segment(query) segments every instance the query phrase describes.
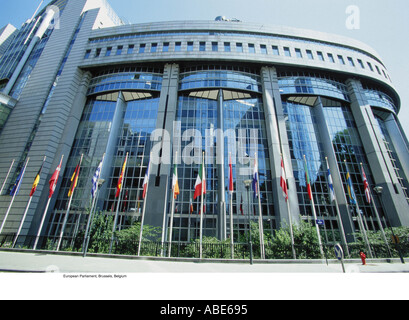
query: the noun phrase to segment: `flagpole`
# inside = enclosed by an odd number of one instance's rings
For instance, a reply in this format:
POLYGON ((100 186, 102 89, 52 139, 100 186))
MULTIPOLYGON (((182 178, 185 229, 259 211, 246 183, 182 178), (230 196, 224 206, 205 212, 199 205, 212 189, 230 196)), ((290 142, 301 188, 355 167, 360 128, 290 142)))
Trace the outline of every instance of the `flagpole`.
POLYGON ((261 202, 261 193, 260 188, 259 179, 258 160, 257 153, 255 153, 255 159, 257 166, 257 186, 259 213, 259 227, 260 247, 260 251, 261 259, 265 259, 265 254, 264 235, 264 231, 263 220, 261 202))
MULTIPOLYGON (((142 213, 141 220, 140 233, 139 237, 138 250, 138 258, 140 255, 141 246, 142 240, 143 230, 145 215, 146 210, 147 196, 149 188, 150 173, 151 167, 151 160, 150 160, 148 165, 147 174, 147 183, 145 196, 142 213)), ((152 152, 150 155, 150 159, 152 159, 152 152)))
MULTIPOLYGON (((342 220, 338 202, 335 192, 335 191, 330 190, 330 192, 334 192, 332 193, 333 197, 333 201, 335 202, 335 206, 337 214, 337 217, 338 223, 341 229, 341 236, 343 241, 345 245, 347 255, 349 258, 350 254, 347 240, 346 238, 344 226, 342 220)), ((327 166, 327 169, 330 170, 328 159, 328 157, 325 157, 327 166)))
POLYGON ((97 169, 97 172, 99 167, 99 173, 97 177, 96 185, 95 190, 93 195, 91 191, 92 200, 92 204, 89 215, 85 232, 83 246, 83 256, 85 257, 87 252, 89 241, 88 237, 89 235, 90 228, 93 218, 94 214, 94 210, 96 203, 97 195, 99 191, 99 180, 102 170, 106 154, 104 153, 100 164, 97 169))
POLYGON ((233 195, 234 191, 233 182, 233 178, 232 173, 233 175, 232 164, 231 153, 229 153, 230 165, 229 163, 230 171, 230 175, 229 179, 230 179, 229 183, 230 203, 230 230, 231 254, 231 258, 234 259, 234 239, 233 210, 233 195))
MULTIPOLYGON (((47 203, 45 210, 43 214, 42 220, 38 231, 33 249, 36 250, 38 243, 42 230, 45 220, 46 216, 50 203, 52 196, 53 195, 50 195, 48 200, 47 203)), ((50 188, 54 189, 57 182, 58 181, 53 181, 54 185, 52 186, 50 186, 50 188)), ((64 155, 63 154, 60 161, 59 168, 62 164, 62 160, 63 162, 64 155)))
MULTIPOLYGON (((369 242, 363 221, 361 215, 361 213, 357 198, 356 199, 356 195, 354 200, 355 202, 355 210, 358 217, 358 223, 361 230, 363 234, 367 247, 369 253, 371 257, 373 257, 369 242)), ((355 192, 353 189, 352 181, 350 172, 348 166, 347 162, 348 161, 344 160, 344 163, 347 169, 348 175, 349 173, 349 178, 351 182, 350 189, 351 187, 351 195, 354 194, 355 196, 355 192)), ((349 185, 348 181, 347 182, 349 185)))
MULTIPOLYGON (((173 232, 173 224, 175 205, 175 185, 173 180, 172 183, 172 196, 171 215, 170 219, 169 236, 169 241, 168 256, 170 259, 171 255, 172 240, 173 232)), ((177 160, 177 150, 176 152, 176 162, 177 160)), ((174 175, 173 174, 173 179, 175 179, 174 175)))
POLYGON ((117 205, 115 217, 113 226, 111 239, 109 253, 110 255, 112 251, 112 249, 114 238, 114 234, 116 229, 118 216, 119 215, 119 211, 121 199, 123 187, 122 188, 123 184, 124 181, 128 157, 128 153, 127 152, 125 160, 125 164, 122 171, 123 176, 119 178, 121 178, 121 186, 119 192, 117 205))
POLYGON ((297 258, 296 254, 294 236, 292 218, 291 212, 288 195, 287 183, 286 170, 284 165, 284 161, 283 154, 280 154, 281 158, 282 164, 281 162, 282 173, 282 177, 285 190, 283 188, 283 192, 285 192, 285 200, 287 205, 288 215, 290 227, 290 234, 291 238, 292 250, 294 260, 298 259, 297 258))
POLYGON ((73 198, 75 189, 76 188, 76 184, 79 178, 79 170, 80 170, 83 158, 83 154, 82 153, 78 167, 78 172, 75 172, 74 179, 72 182, 73 184, 73 189, 71 192, 71 194, 69 202, 65 216, 60 234, 58 243, 56 251, 59 251, 62 240, 63 235, 65 230, 69 215, 69 213, 73 198))
MULTIPOLYGON (((20 234, 26 218, 29 208, 31 204, 34 193, 33 193, 32 191, 32 195, 30 197, 24 213, 18 230, 14 240, 13 242, 13 246, 12 247, 14 248, 17 242, 18 238, 20 234)), ((40 179, 39 175, 40 175, 44 164, 46 160, 46 156, 44 156, 43 162, 39 172, 36 177, 33 185, 33 189, 35 193, 35 191, 34 186, 35 188, 37 187, 36 183, 37 177, 40 179)), ((38 184, 39 180, 37 183, 38 184)))
POLYGON ((17 184, 13 197, 10 203, 7 211, 1 226, 0 229, 0 236, 3 230, 7 219, 10 212, 16 196, 18 192, 22 182, 24 175, 26 169, 29 162, 30 158, 28 158, 22 172, 20 179, 17 184))
MULTIPOLYGON (((391 257, 392 255, 387 239, 383 226, 381 221, 380 216, 375 204, 373 195, 371 189, 370 187, 369 189, 369 183, 368 185, 369 199, 372 204, 373 208, 375 212, 376 218, 378 223, 383 237, 388 250, 391 257)), ((363 165, 364 164, 360 163, 363 175, 365 171, 364 170, 363 165)))
POLYGON ((204 155, 205 153, 203 151, 202 168, 201 166, 202 172, 201 192, 201 202, 200 221, 200 259, 202 259, 203 255, 203 218, 204 214, 203 209, 204 205, 204 201, 203 197, 204 193, 204 184, 206 180, 205 181, 204 174, 205 169, 204 162, 204 155))
MULTIPOLYGON (((322 256, 322 259, 325 259, 321 237, 319 227, 317 221, 317 216, 316 212, 314 198, 312 194, 311 199, 311 208, 313 212, 315 226, 318 237, 319 244, 321 256, 322 256)), ((306 168, 306 170, 308 170, 308 166, 307 164, 306 157, 304 154, 304 160, 306 168)))
POLYGON ((15 162, 15 159, 13 159, 12 163, 9 169, 5 179, 2 185, 2 187, 0 191, 0 195, 2 195, 3 190, 8 179, 13 166, 15 162))

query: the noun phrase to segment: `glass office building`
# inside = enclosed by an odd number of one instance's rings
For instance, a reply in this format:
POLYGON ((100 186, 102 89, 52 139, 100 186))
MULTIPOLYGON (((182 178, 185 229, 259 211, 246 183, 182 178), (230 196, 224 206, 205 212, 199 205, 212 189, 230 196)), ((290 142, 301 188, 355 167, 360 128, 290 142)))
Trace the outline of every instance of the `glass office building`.
MULTIPOLYGON (((231 236, 230 205, 232 201, 234 237, 247 231, 249 218, 257 222, 261 211, 264 229, 274 231, 291 221, 296 224, 303 220, 315 223, 314 210, 321 225, 323 240, 328 243, 339 242, 343 233, 352 242, 354 232, 360 231, 359 214, 366 230, 377 230, 386 226, 409 226, 409 162, 408 143, 397 117, 401 107, 400 98, 379 55, 365 44, 344 37, 290 28, 278 28, 235 21, 189 21, 127 25, 123 24, 106 1, 67 0, 59 2, 62 28, 46 30, 30 54, 16 75, 7 75, 5 95, 16 98, 17 102, 0 132, 0 178, 5 177, 13 158, 19 164, 13 169, 6 185, 10 191, 25 162, 30 159, 25 178, 4 233, 16 232, 31 190, 32 182, 43 160, 47 156, 38 189, 33 198, 23 230, 24 235, 34 235, 45 215, 44 236, 59 236, 67 213, 72 176, 82 156, 80 176, 63 234, 69 238, 84 230, 88 220, 92 197, 92 179, 100 161, 105 158, 101 176, 104 182, 99 191, 96 207, 106 216, 119 212, 118 229, 126 228, 141 219, 142 207, 146 208, 145 223, 169 231, 171 211, 173 169, 177 165, 180 193, 176 200, 173 218, 173 241, 189 242, 199 237, 200 199, 194 199, 195 185, 204 154, 206 185, 203 218, 204 235, 225 239, 231 236), (63 157, 61 177, 47 211, 49 190, 48 181, 63 157), (247 189, 244 182, 252 179, 257 158, 260 204, 252 189, 247 189), (118 181, 127 154, 128 158, 119 206, 116 194, 118 181), (280 187, 282 158, 285 167, 288 189, 288 204, 280 187), (371 202, 367 201, 363 180, 363 169, 370 187, 371 202), (327 168, 331 171, 336 202, 331 199, 327 168), (229 194, 229 165, 232 161, 234 192, 229 194), (143 197, 144 182, 149 167, 149 192, 143 197), (351 184, 356 195, 353 199, 348 191, 351 184), (374 193, 374 187, 382 187, 382 193, 374 193), (309 198, 309 180, 314 202, 309 198)), ((7 209, 10 199, 7 190, 0 197, 0 208, 7 209)))

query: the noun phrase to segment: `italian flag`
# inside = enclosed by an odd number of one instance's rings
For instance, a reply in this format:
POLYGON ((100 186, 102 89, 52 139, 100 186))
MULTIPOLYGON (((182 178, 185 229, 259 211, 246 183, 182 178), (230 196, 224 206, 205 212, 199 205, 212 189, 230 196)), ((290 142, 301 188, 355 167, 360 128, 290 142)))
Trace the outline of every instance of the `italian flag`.
POLYGON ((206 183, 205 179, 203 163, 202 162, 195 185, 195 187, 194 200, 196 200, 200 195, 201 197, 203 191, 203 194, 206 194, 206 183))
POLYGON ((178 199, 177 198, 180 193, 180 191, 178 181, 177 165, 175 164, 174 168, 173 179, 173 186, 174 199, 178 199))
POLYGON ((310 202, 313 198, 311 186, 309 175, 309 173, 307 163, 305 155, 304 158, 305 172, 306 178, 307 190, 310 202))

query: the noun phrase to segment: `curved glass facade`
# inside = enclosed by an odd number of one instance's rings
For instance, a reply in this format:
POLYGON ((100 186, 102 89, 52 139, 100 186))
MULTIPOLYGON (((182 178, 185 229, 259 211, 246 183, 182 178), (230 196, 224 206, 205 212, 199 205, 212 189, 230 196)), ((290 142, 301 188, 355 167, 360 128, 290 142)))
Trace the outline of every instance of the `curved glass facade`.
POLYGON ((301 75, 279 75, 279 82, 280 92, 283 94, 302 94, 331 97, 345 101, 350 101, 346 85, 340 82, 334 80, 316 77, 312 76, 301 75))
POLYGON ((91 82, 90 87, 88 91, 88 95, 90 95, 108 91, 129 90, 147 90, 160 91, 162 86, 162 73, 153 73, 143 72, 139 69, 134 69, 132 72, 128 67, 128 71, 112 70, 111 73, 101 75, 93 78, 91 82))
POLYGON ((239 71, 219 70, 204 70, 198 71, 183 72, 180 77, 180 81, 179 90, 185 90, 202 88, 232 88, 242 90, 260 92, 262 91, 261 84, 261 76, 254 74, 250 74, 239 71))

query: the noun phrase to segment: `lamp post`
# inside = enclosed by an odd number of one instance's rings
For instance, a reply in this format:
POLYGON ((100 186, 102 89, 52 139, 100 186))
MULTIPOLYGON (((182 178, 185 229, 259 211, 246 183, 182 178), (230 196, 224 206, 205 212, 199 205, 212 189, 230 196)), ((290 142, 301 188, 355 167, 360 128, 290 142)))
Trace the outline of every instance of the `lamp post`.
POLYGON ((253 265, 253 254, 252 241, 251 230, 250 209, 250 197, 249 195, 250 187, 252 184, 252 180, 245 180, 244 183, 245 187, 247 191, 248 205, 248 213, 249 231, 249 237, 250 255, 250 264, 253 265))
MULTIPOLYGON (((397 238, 394 232, 394 230, 387 214, 384 214, 385 218, 386 218, 387 224, 389 224, 395 244, 397 250, 401 260, 402 264, 406 264, 405 263, 399 244, 397 242, 397 238)), ((374 190, 378 195, 381 202, 382 207, 384 207, 383 203, 382 198, 383 187, 379 186, 375 186, 377 187, 374 187, 374 190)))

